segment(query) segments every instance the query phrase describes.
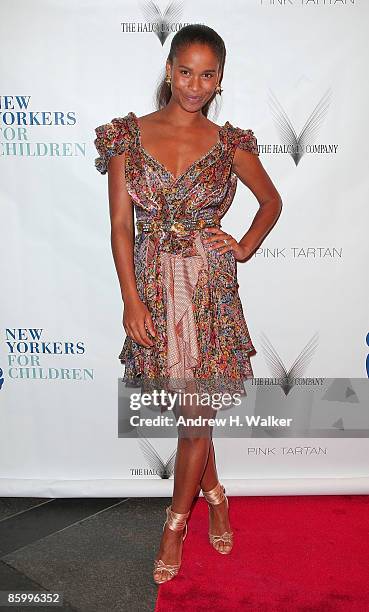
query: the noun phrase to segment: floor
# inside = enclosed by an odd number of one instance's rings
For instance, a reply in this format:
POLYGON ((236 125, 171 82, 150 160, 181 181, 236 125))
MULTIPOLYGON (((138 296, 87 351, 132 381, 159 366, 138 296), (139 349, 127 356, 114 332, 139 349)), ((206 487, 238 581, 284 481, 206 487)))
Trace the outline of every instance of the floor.
MULTIPOLYGON (((20 498, 0 498, 0 591, 63 592, 63 606, 39 606, 42 611, 54 610, 84 612, 111 612, 117 610, 134 612, 153 611, 158 589, 151 579, 153 562, 160 540, 165 508, 170 502, 170 498, 76 498, 64 499, 20 498)), ((11 606, 13 610, 24 610, 25 606, 11 606)))

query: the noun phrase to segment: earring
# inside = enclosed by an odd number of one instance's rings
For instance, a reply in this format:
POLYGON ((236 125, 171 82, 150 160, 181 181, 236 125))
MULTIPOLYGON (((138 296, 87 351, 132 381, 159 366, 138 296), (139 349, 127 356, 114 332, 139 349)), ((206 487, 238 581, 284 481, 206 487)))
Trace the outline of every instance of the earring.
POLYGON ((171 79, 170 75, 167 74, 165 80, 165 81, 170 87, 171 83, 171 79))
POLYGON ((217 84, 217 85, 215 89, 216 94, 220 94, 220 96, 223 90, 220 85, 221 84, 217 84))

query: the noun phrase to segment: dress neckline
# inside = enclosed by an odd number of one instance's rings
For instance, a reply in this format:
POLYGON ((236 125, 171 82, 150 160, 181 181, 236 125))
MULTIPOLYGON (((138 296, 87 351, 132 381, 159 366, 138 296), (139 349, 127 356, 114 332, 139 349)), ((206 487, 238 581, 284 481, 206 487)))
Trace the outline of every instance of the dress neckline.
POLYGON ((137 115, 131 110, 128 114, 133 118, 136 129, 137 143, 142 153, 159 167, 169 177, 173 184, 177 183, 184 177, 198 164, 208 157, 219 148, 222 148, 222 133, 229 126, 229 121, 226 121, 224 125, 218 130, 218 140, 206 153, 199 158, 195 160, 177 177, 170 171, 157 159, 153 156, 142 146, 141 133, 137 115))

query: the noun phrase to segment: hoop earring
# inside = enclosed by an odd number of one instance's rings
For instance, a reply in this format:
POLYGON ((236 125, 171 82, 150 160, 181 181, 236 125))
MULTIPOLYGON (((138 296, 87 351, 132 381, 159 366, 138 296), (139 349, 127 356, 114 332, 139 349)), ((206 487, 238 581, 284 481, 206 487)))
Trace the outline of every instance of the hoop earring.
POLYGON ((171 79, 170 75, 167 74, 165 80, 165 81, 170 87, 171 83, 171 79))
POLYGON ((216 88, 215 89, 216 94, 217 94, 221 95, 223 90, 220 85, 221 84, 217 84, 216 88))

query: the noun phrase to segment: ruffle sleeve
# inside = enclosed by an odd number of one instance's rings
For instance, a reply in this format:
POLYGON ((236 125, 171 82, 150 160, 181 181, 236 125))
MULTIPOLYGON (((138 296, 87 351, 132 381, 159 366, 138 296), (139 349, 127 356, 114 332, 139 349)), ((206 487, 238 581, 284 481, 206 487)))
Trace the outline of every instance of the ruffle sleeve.
POLYGON ((238 148, 248 151, 257 155, 259 155, 257 140, 254 133, 251 129, 246 129, 236 128, 236 144, 238 148))
POLYGON ((116 156, 125 152, 128 144, 129 132, 125 116, 118 118, 114 118, 108 123, 99 126, 95 128, 96 139, 94 140, 94 144, 100 156, 95 159, 95 168, 102 174, 106 174, 109 160, 112 156, 116 156))

